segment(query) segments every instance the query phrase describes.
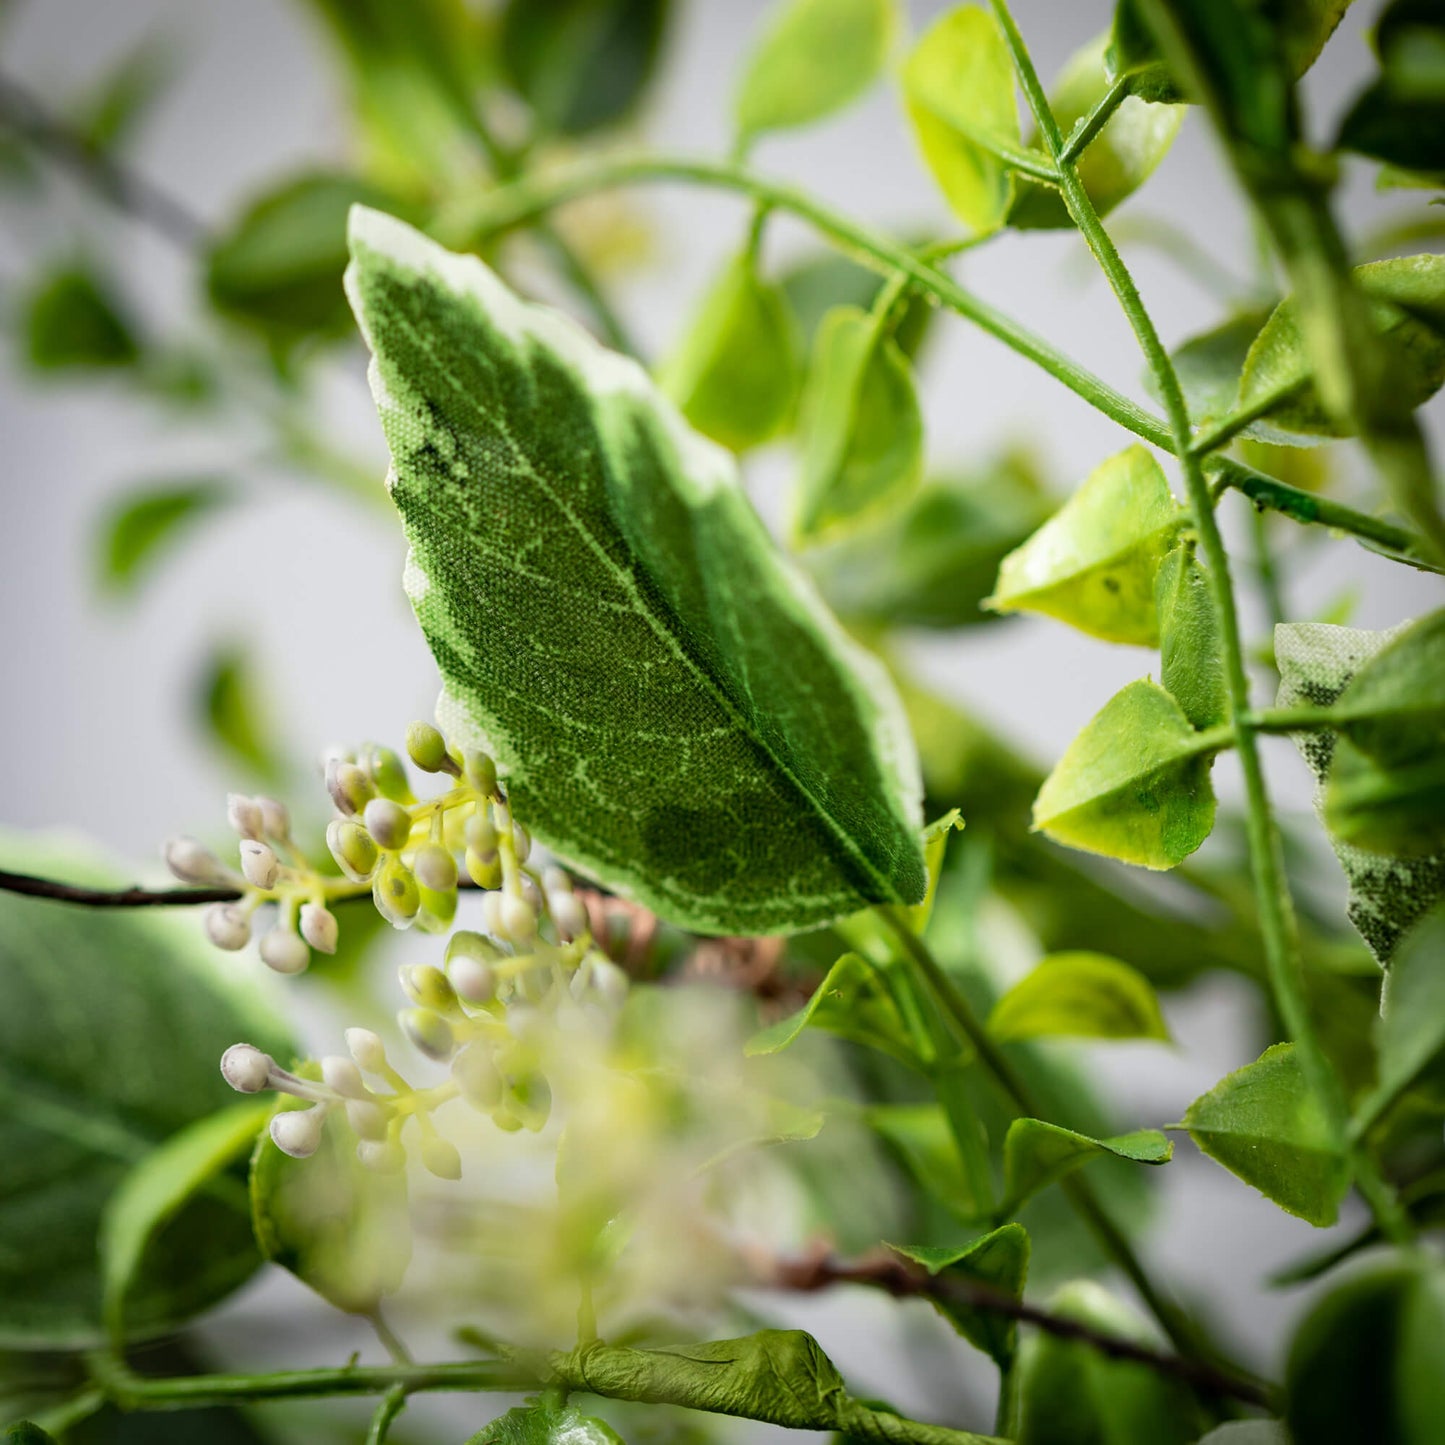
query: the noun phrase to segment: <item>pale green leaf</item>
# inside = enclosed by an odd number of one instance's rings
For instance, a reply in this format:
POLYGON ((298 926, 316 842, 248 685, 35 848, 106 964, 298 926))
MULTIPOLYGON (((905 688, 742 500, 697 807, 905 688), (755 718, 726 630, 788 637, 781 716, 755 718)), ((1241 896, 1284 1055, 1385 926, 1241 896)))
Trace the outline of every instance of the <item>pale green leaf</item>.
POLYGON ((1191 1104, 1182 1123, 1200 1149, 1285 1210, 1321 1227, 1333 1224, 1352 1174, 1342 1141, 1333 1133, 1319 1100, 1309 1088, 1292 1043, 1272 1045, 1259 1059, 1226 1076, 1214 1088, 1191 1104))
MULTIPOLYGON (((1252 309, 1239 312, 1217 326, 1189 338, 1172 351, 1170 358, 1193 421, 1196 425, 1221 419, 1233 410, 1239 392, 1240 380, 1251 347, 1271 314, 1269 310, 1252 309)), ((1144 383, 1157 400, 1157 384, 1150 372, 1144 383)))
MULTIPOLYGON (((889 280, 887 276, 841 252, 829 249, 810 254, 782 270, 779 283, 798 326, 805 350, 810 350, 818 328, 827 313, 836 306, 847 305, 869 312, 889 280)), ((894 339, 905 356, 915 359, 929 331, 936 310, 928 298, 913 290, 902 304, 902 315, 894 324, 894 339)))
POLYGON ((511 1409, 469 1438, 467 1445, 623 1445, 621 1437, 601 1419, 584 1415, 575 1405, 559 1405, 544 1402, 511 1409))
POLYGON ((923 460, 923 423, 910 365, 886 330, 885 318, 841 306, 828 313, 818 330, 800 410, 803 453, 794 504, 793 534, 800 544, 812 544, 857 528, 878 514, 901 504, 920 479, 923 460))
POLYGON ((987 1215, 993 1196, 993 1181, 971 1177, 944 1112, 937 1104, 914 1104, 877 1104, 864 1109, 863 1117, 919 1185, 961 1219, 972 1222, 987 1215))
POLYGON ((1117 960, 1101 954, 1075 951, 1049 955, 999 999, 988 1020, 989 1033, 1003 1042, 1036 1037, 1059 1036, 1124 1039, 1137 1038, 1168 1041, 1169 1035, 1153 987, 1138 971, 1117 960))
POLYGON ((1026 542, 1002 561, 994 593, 984 605, 1001 612, 1030 611, 1052 616, 1103 640, 1154 647, 1159 639, 1154 585, 1161 560, 1174 545, 1184 522, 1184 511, 1174 500, 1159 464, 1148 451, 1136 444, 1098 465, 1066 503, 1026 542))
POLYGON ((603 350, 558 314, 521 304, 479 260, 451 256, 396 220, 361 210, 354 215, 351 295, 374 354, 373 385, 394 461, 391 490, 411 545, 406 586, 446 685, 439 713, 452 736, 495 752, 518 816, 553 853, 686 928, 751 935, 807 927, 879 902, 914 904, 927 881, 919 844, 916 764, 901 709, 881 668, 851 642, 775 546, 743 494, 730 456, 691 432, 636 364, 603 350))
POLYGON ((1159 619, 1162 683, 1195 728, 1204 729, 1224 723, 1227 716, 1227 698, 1221 640, 1207 572, 1190 545, 1180 545, 1165 556, 1156 579, 1156 607, 1159 619))
POLYGON ((205 660, 196 681, 194 694, 197 712, 209 738, 230 766, 238 766, 249 776, 263 783, 275 784, 285 776, 286 764, 266 696, 250 654, 241 643, 226 643, 218 647, 205 660))
POLYGON ((1006 1209, 1014 1213, 1025 1201, 1093 1159, 1111 1156, 1149 1165, 1168 1163, 1174 1149, 1171 1141, 1157 1130, 1144 1129, 1100 1140, 1035 1118, 1017 1118, 1012 1122, 1004 1139, 1004 1161, 1006 1209))
POLYGON ((979 5, 962 5, 944 14, 925 31, 908 57, 901 75, 908 113, 922 155, 954 214, 976 233, 987 233, 1003 223, 1014 197, 1013 170, 993 151, 990 141, 1018 150, 1021 140, 1014 76, 1007 45, 994 17, 979 5))
POLYGON ((729 264, 710 290, 684 336, 681 345, 659 374, 659 384, 695 429, 738 452, 762 442, 779 432, 792 417, 801 368, 793 319, 780 288, 759 278, 753 259, 743 254, 729 264))
MULTIPOLYGON (((1075 161, 1078 174, 1100 216, 1106 214, 1145 182, 1169 150, 1183 120, 1184 106, 1152 104, 1132 94, 1123 100, 1108 121, 1075 161)), ((1094 110, 1111 86, 1104 59, 1110 36, 1103 34, 1079 49, 1066 64, 1049 95, 1051 111, 1065 137, 1094 110)), ((1018 193, 1008 215, 1009 224, 1017 228, 1071 228, 1075 225, 1057 189, 1020 177, 1018 193)))
POLYGON ((780 0, 744 71, 735 106, 737 129, 744 142, 762 133, 807 125, 836 112, 863 94, 877 80, 886 59, 896 24, 895 0, 780 0))
POLYGON ((205 1190, 244 1208, 244 1188, 237 1179, 224 1180, 229 1192, 218 1181, 238 1158, 248 1156, 271 1111, 270 1100, 241 1102, 191 1123, 146 1155, 125 1177, 104 1208, 99 1238, 102 1284, 102 1312, 112 1342, 124 1341, 126 1296, 138 1278, 146 1250, 156 1236, 198 1192, 205 1190))
POLYGON ((1041 787, 1033 808, 1033 827, 1059 843, 1153 869, 1174 867, 1202 844, 1214 825, 1215 801, 1210 776, 1213 755, 1228 742, 1220 733, 1198 733, 1173 698, 1155 683, 1140 679, 1117 693, 1077 736, 1041 787))
POLYGON ((119 498, 101 517, 97 535, 97 569, 102 585, 115 594, 132 593, 141 585, 150 569, 198 523, 233 500, 234 491, 226 480, 210 477, 128 492, 119 498))

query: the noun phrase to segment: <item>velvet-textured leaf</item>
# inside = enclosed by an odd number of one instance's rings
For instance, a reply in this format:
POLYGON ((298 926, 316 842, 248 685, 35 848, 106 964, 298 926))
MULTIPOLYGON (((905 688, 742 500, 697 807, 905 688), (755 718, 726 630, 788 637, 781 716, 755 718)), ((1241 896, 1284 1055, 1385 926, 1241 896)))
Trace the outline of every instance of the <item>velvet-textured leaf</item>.
POLYGON ((1095 953, 1074 951, 1049 955, 999 999, 988 1020, 988 1031, 1001 1042, 1048 1036, 1169 1040, 1169 1036, 1153 986, 1136 970, 1112 957, 1095 953))
POLYGON ((1445 749, 1445 608, 1427 615, 1398 632, 1374 656, 1364 663, 1345 687, 1331 709, 1341 718, 1341 731, 1361 751, 1384 766, 1398 767, 1429 759, 1445 749))
MULTIPOLYGON (((1367 301, 1374 324, 1382 336, 1392 367, 1392 383, 1411 408, 1424 404, 1445 381, 1445 256, 1429 254, 1375 261, 1353 269, 1354 279, 1367 301)), ((1266 419, 1257 429, 1266 439, 1281 434, 1286 440, 1297 434, 1309 437, 1350 435, 1347 425, 1322 399, 1313 382, 1313 368, 1295 299, 1290 297, 1281 302, 1250 347, 1235 408, 1266 419)))
POLYGON ((944 14, 925 31, 907 58, 902 77, 907 110, 920 151, 953 213, 976 233, 990 232, 1003 223, 1014 197, 1013 171, 988 147, 991 140, 1017 149, 1021 142, 1014 76, 1007 45, 994 17, 979 5, 962 5, 944 14))
POLYGON ((1162 561, 1156 580, 1156 604, 1159 620, 1162 683, 1195 728, 1204 729, 1224 723, 1228 711, 1222 648, 1207 572, 1190 545, 1175 547, 1162 561))
POLYGON ((744 141, 759 134, 811 124, 843 108, 869 88, 882 72, 896 23, 895 0, 780 0, 744 70, 735 107, 737 129, 744 141))
POLYGON ((230 483, 222 479, 206 477, 126 493, 107 509, 98 526, 97 571, 102 586, 118 595, 136 592, 153 566, 198 523, 233 500, 234 493, 230 483))
MULTIPOLYGON (((237 1101, 216 1067, 224 1048, 243 1038, 282 1056, 290 1049, 283 1032, 239 987, 238 970, 206 943, 196 921, 150 911, 86 910, 6 893, 0 896, 0 1154, 6 1160, 0 1192, 0 1347, 81 1349, 102 1343, 101 1272, 96 1242, 104 1210, 131 1170, 192 1124, 237 1101)), ((239 1286, 257 1266, 240 1179, 239 1199, 197 1194, 175 1215, 146 1253, 126 1295, 126 1328, 134 1338, 164 1332, 239 1286)), ((105 888, 131 879, 72 844, 41 836, 6 833, 0 835, 2 866, 105 888)))
POLYGON ((621 1437, 604 1421, 584 1414, 574 1405, 554 1405, 544 1401, 531 1406, 512 1408, 468 1439, 467 1445, 624 1445, 621 1437))
POLYGON ((1154 586, 1160 562, 1172 547, 1183 524, 1184 513, 1171 494, 1159 464, 1147 450, 1136 444, 1098 465, 1065 504, 1031 538, 1002 561, 994 593, 984 604, 999 612, 1032 611, 1055 617, 1089 634, 1110 641, 1154 647, 1159 639, 1154 586))
POLYGON ((1077 736, 1041 787, 1033 808, 1034 827, 1059 843, 1155 870, 1174 867, 1202 844, 1214 825, 1215 801, 1210 775, 1213 756, 1228 740, 1213 733, 1198 733, 1173 697, 1151 681, 1140 679, 1117 693, 1077 736))
POLYGON ((1380 58, 1380 74, 1355 102, 1341 124, 1337 145, 1445 184, 1445 62, 1445 19, 1436 0, 1394 0, 1384 8, 1375 29, 1374 42, 1380 58))
POLYGON ((440 716, 454 736, 491 747, 507 779, 517 814, 555 854, 679 924, 702 931, 753 934, 801 928, 880 902, 915 904, 925 892, 915 761, 904 718, 882 670, 849 641, 795 569, 781 557, 741 490, 731 457, 690 430, 636 364, 603 350, 557 313, 521 304, 479 260, 451 256, 393 218, 359 210, 354 217, 350 293, 374 355, 373 386, 394 462, 390 488, 411 545, 406 587, 444 679, 440 716))
POLYGON ((853 529, 904 501, 921 476, 923 453, 922 417, 909 363, 888 334, 882 318, 840 306, 825 317, 816 336, 801 408, 802 457, 794 502, 793 536, 800 545, 812 544, 853 529))
POLYGON ((1091 1160, 1110 1156, 1150 1165, 1166 1164, 1172 1156, 1172 1142, 1157 1130, 1145 1129, 1099 1140, 1039 1119, 1017 1118, 1010 1125, 1004 1141, 1004 1161, 1006 1208, 1012 1213, 1035 1194, 1053 1184, 1091 1160))
POLYGON ((135 326, 107 279, 90 266, 78 263, 63 266, 42 276, 36 289, 24 300, 21 321, 27 362, 36 370, 106 371, 127 368, 141 360, 142 348, 135 326))
POLYGON ((739 256, 726 267, 705 298, 678 349, 660 373, 659 384, 697 430, 737 452, 764 441, 781 430, 793 412, 801 368, 793 320, 780 287, 762 280, 751 257, 739 256))
MULTIPOLYGON (((1075 161, 1079 176, 1097 211, 1104 216, 1143 184, 1170 149, 1184 116, 1184 106, 1151 104, 1132 94, 1121 102, 1112 116, 1075 161)), ((1104 56, 1110 39, 1106 33, 1085 45, 1067 62, 1050 94, 1050 108, 1065 137, 1092 112, 1111 87, 1104 56)), ((1022 229, 1074 227, 1058 189, 1022 178, 1007 220, 1011 226, 1022 229)))
POLYGON ((1333 1134, 1319 1101, 1308 1086, 1292 1043, 1272 1045, 1259 1059, 1230 1074, 1191 1104, 1182 1121, 1198 1148, 1287 1211, 1321 1227, 1333 1224, 1352 1174, 1342 1140, 1333 1134))

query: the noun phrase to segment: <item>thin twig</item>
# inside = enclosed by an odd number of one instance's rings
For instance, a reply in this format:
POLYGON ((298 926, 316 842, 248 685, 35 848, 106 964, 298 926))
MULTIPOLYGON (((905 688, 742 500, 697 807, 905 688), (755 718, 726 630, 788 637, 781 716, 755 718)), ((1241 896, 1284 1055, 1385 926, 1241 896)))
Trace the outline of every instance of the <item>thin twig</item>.
POLYGON ((235 886, 148 889, 134 886, 120 889, 101 889, 65 883, 30 875, 0 870, 0 891, 90 907, 115 908, 198 905, 240 900, 243 891, 235 886))

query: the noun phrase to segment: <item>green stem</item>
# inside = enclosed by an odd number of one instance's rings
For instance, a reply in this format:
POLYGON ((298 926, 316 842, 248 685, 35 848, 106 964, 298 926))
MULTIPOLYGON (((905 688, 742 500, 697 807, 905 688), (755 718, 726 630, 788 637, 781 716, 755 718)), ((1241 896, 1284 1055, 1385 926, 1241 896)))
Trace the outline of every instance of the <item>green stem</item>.
POLYGON ((1288 616, 1285 602, 1282 579, 1272 550, 1266 513, 1263 509, 1255 508, 1250 511, 1250 535, 1255 576, 1265 608, 1271 639, 1275 627, 1286 621, 1288 616))
POLYGON ((1090 113, 1077 123, 1073 131, 1063 146, 1059 156, 1060 163, 1070 165, 1075 161, 1097 136, 1129 93, 1129 79, 1121 76, 1109 88, 1090 113))
POLYGON ((404 1408, 406 1401, 406 1391, 400 1384, 395 1384, 385 1393, 375 1411, 367 1435, 365 1445, 384 1445, 391 1425, 404 1408))

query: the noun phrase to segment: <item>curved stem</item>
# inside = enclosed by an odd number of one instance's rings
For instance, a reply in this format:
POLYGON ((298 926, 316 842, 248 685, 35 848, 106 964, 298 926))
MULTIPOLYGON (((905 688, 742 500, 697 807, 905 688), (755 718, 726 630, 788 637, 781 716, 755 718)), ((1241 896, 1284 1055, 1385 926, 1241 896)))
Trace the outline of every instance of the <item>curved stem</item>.
POLYGON ((406 1403, 406 1393, 402 1384, 395 1384, 383 1396, 376 1409, 367 1434, 365 1445, 384 1445, 391 1425, 400 1414, 406 1403))

